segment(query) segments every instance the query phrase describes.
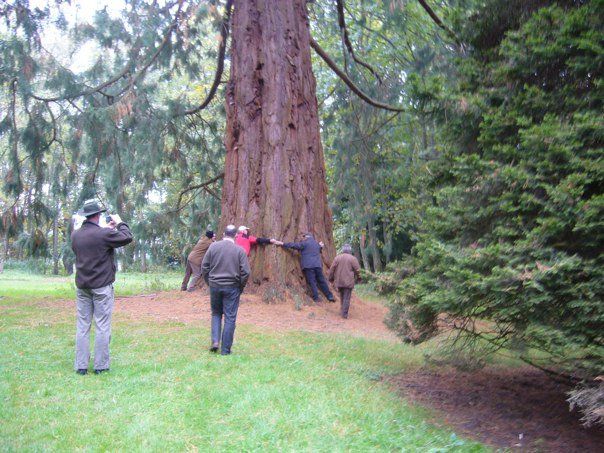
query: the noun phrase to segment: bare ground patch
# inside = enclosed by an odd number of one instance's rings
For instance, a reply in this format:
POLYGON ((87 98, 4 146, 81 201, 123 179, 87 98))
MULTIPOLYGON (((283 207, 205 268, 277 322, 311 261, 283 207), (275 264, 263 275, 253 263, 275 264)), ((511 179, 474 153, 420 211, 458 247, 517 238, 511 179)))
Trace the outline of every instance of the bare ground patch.
POLYGON ((425 370, 401 374, 386 380, 404 399, 435 409, 445 423, 466 436, 496 447, 518 449, 524 451, 570 452, 604 452, 604 427, 583 428, 579 420, 580 416, 575 412, 571 413, 565 395, 568 387, 553 381, 542 372, 531 368, 504 368, 490 367, 475 373, 465 373, 447 369, 435 371, 425 370))
MULTIPOLYGON (((396 336, 382 323, 388 308, 378 304, 363 301, 353 295, 348 319, 342 319, 339 315, 339 302, 333 303, 323 302, 317 305, 303 306, 300 310, 296 310, 294 300, 288 300, 275 304, 266 304, 257 294, 242 294, 237 320, 237 324, 250 324, 271 330, 286 331, 302 331, 328 333, 344 333, 361 337, 392 341, 397 341, 396 336)), ((143 319, 159 321, 173 321, 187 323, 203 323, 209 327, 210 317, 210 302, 207 290, 199 290, 192 293, 177 291, 170 291, 136 296, 116 297, 114 315, 118 319, 123 316, 129 319, 143 319)), ((48 308, 74 309, 74 301, 38 302, 48 308)))

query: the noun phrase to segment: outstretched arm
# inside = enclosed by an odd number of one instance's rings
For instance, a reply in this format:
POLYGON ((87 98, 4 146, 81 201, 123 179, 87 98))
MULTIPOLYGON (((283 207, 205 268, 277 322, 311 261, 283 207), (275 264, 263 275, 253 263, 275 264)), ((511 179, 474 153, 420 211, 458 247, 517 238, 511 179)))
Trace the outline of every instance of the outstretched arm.
POLYGON ((289 248, 297 250, 301 250, 305 247, 304 246, 302 242, 287 242, 289 243, 284 243, 281 245, 285 248, 289 248))

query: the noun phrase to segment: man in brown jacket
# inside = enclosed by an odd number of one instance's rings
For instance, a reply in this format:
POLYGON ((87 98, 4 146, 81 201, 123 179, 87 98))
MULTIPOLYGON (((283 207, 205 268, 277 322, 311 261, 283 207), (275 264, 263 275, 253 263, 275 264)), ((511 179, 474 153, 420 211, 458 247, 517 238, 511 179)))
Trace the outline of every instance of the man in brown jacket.
POLYGON ((113 281, 115 281, 116 265, 114 259, 114 249, 124 246, 134 240, 129 228, 118 215, 107 216, 108 227, 99 226, 100 214, 104 211, 95 200, 87 200, 79 214, 86 218, 81 227, 73 232, 71 238, 73 250, 76 256, 76 303, 77 307, 75 371, 79 374, 86 374, 90 357, 89 342, 91 324, 94 317, 96 333, 95 337, 94 370, 96 374, 110 370, 109 346, 111 335, 111 320, 114 301, 113 281))
POLYGON ((342 253, 336 256, 330 268, 328 275, 329 281, 334 283, 339 292, 341 301, 341 316, 346 319, 348 315, 352 291, 356 282, 360 281, 360 266, 358 261, 352 254, 352 249, 349 244, 345 244, 342 248, 342 253))
POLYGON ((187 261, 187 266, 190 266, 192 277, 187 287, 187 291, 191 292, 195 290, 200 283, 203 283, 201 268, 201 264, 208 249, 214 240, 214 232, 208 229, 203 237, 196 244, 188 256, 187 261))

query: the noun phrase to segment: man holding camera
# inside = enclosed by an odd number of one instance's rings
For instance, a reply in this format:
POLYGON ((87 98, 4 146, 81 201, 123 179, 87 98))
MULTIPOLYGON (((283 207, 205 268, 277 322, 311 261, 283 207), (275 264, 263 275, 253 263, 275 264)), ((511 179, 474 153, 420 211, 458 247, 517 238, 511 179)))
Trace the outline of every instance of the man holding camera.
POLYGON ((76 302, 77 306, 75 370, 80 375, 86 374, 90 357, 89 342, 91 323, 94 316, 96 332, 94 354, 94 373, 98 374, 110 370, 109 346, 111 335, 111 320, 114 302, 114 293, 113 284, 115 280, 116 266, 114 259, 114 249, 127 245, 133 238, 128 225, 123 222, 119 215, 106 216, 107 228, 99 225, 101 213, 106 211, 94 200, 87 200, 78 213, 86 218, 79 229, 71 233, 72 248, 76 256, 76 302))

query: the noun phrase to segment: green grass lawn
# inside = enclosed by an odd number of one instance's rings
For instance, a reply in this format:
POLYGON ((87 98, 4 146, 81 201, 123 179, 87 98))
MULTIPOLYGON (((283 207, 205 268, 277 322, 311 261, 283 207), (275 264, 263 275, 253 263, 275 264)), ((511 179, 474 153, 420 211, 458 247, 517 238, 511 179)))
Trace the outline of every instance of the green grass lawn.
MULTIPOLYGON (((382 376, 418 366, 421 362, 421 350, 403 345, 337 335, 264 331, 252 326, 238 326, 233 355, 226 357, 212 355, 206 351, 209 335, 207 325, 188 325, 172 322, 143 322, 115 316, 113 328, 111 372, 103 375, 76 376, 72 368, 74 345, 74 314, 67 310, 34 303, 37 297, 72 298, 71 279, 42 277, 22 278, 9 273, 0 275, 0 346, 0 451, 30 450, 155 451, 203 450, 258 451, 486 451, 484 446, 459 438, 452 432, 429 424, 429 412, 408 405, 379 380, 382 376), (14 303, 28 310, 12 311, 14 303)), ((122 293, 146 291, 154 278, 122 274, 122 293)), ((170 285, 178 284, 179 274, 170 285)))
MULTIPOLYGON (((16 301, 39 299, 75 299, 75 276, 60 276, 38 275, 16 270, 7 270, 0 274, 0 297, 9 298, 16 301)), ((118 273, 114 285, 116 295, 128 295, 172 289, 179 289, 184 273, 174 272, 167 272, 159 274, 131 273, 118 273)))

